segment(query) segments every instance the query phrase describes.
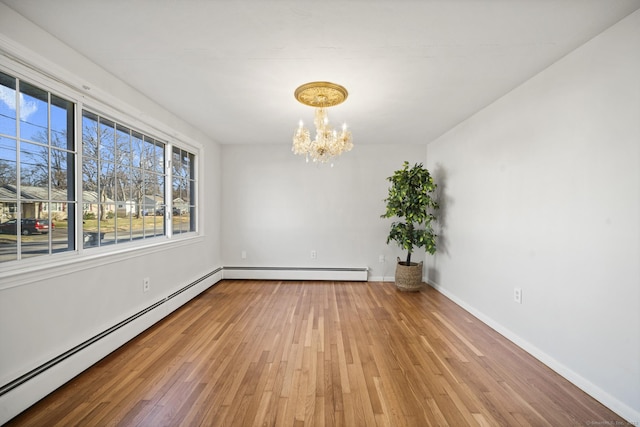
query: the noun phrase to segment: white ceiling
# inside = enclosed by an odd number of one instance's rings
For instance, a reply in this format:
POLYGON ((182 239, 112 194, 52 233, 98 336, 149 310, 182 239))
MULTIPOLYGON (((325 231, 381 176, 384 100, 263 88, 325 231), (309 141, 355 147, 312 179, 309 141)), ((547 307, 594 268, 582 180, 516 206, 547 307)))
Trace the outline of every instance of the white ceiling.
POLYGON ((329 110, 330 119, 337 127, 345 120, 353 132, 355 144, 396 143, 426 144, 640 7, 640 0, 450 0, 434 1, 362 0, 322 1, 300 0, 273 1, 261 0, 1 0, 5 4, 222 144, 267 143, 288 143, 300 118, 311 124, 313 110, 298 103, 293 96, 294 88, 309 81, 324 80, 344 85, 350 93, 346 102, 329 110))

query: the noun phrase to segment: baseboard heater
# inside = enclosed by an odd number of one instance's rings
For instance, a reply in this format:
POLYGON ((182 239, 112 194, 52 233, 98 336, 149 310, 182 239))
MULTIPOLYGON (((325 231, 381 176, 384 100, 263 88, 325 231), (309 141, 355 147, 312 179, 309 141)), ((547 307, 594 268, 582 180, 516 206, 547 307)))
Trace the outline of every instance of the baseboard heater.
POLYGON ((228 279, 271 280, 323 280, 346 281, 367 281, 368 277, 368 267, 342 268, 320 267, 258 267, 236 266, 225 266, 223 269, 223 278, 228 279))
POLYGON ((192 282, 161 300, 138 312, 91 338, 72 348, 8 383, 0 387, 0 397, 32 379, 40 374, 53 367, 100 340, 115 332, 130 323, 171 300, 186 291, 214 275, 223 269, 219 268, 192 282))

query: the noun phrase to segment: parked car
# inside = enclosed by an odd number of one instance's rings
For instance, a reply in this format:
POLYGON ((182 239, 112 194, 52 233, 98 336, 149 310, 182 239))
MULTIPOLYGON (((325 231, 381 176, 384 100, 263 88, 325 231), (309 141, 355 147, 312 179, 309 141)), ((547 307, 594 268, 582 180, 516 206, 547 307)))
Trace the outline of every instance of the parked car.
MULTIPOLYGON (((43 234, 48 233, 50 229, 53 231, 55 228, 55 224, 51 221, 51 227, 49 225, 49 221, 41 219, 32 219, 26 218, 21 220, 21 234, 26 235, 37 233, 41 233, 43 234)), ((12 219, 0 224, 0 233, 17 234, 17 219, 12 219)))
MULTIPOLYGON (((180 209, 175 207, 172 208, 172 213, 174 216, 177 215, 181 215, 182 213, 180 209)), ((155 213, 157 216, 161 216, 164 215, 164 208, 158 208, 155 213)))

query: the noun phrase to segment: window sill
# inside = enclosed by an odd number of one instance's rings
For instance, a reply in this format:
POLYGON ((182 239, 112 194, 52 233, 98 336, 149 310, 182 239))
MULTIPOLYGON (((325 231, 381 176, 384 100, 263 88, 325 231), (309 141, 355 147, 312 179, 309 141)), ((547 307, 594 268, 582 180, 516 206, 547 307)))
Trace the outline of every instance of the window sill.
POLYGON ((159 238, 157 242, 140 244, 130 243, 123 244, 119 247, 110 245, 106 247, 83 249, 82 253, 74 252, 52 255, 44 262, 35 263, 28 266, 18 265, 0 266, 0 291, 7 289, 80 271, 94 268, 134 258, 193 244, 203 240, 203 236, 197 233, 187 233, 187 236, 175 236, 171 239, 159 238))

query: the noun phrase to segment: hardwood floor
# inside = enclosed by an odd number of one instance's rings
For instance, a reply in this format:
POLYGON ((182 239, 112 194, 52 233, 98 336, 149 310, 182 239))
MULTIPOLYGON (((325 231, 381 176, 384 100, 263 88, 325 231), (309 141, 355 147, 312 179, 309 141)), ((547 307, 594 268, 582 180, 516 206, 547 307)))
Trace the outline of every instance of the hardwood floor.
POLYGON ((9 426, 304 426, 425 426, 434 425, 525 426, 624 425, 623 420, 433 289, 427 287, 417 294, 398 293, 390 282, 293 282, 224 280, 8 423, 9 426))

